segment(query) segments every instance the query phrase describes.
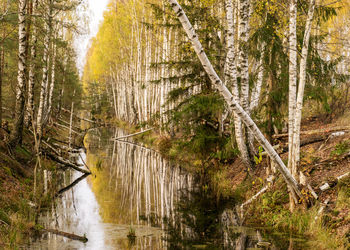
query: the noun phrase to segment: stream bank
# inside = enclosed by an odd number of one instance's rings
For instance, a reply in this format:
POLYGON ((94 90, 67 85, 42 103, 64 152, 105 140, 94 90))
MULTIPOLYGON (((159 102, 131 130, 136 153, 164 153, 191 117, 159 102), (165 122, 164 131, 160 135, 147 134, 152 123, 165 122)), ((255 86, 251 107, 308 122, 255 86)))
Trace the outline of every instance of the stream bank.
MULTIPOLYGON (((248 206, 245 207, 244 216, 244 225, 266 227, 272 230, 280 230, 286 233, 300 234, 312 240, 311 247, 323 249, 347 249, 350 245, 350 225, 349 208, 350 193, 349 176, 336 183, 336 178, 349 172, 350 135, 347 129, 347 114, 330 123, 326 123, 320 118, 314 117, 303 122, 302 127, 303 131, 312 131, 312 133, 303 135, 301 139, 310 143, 304 143, 301 164, 302 173, 318 195, 318 200, 312 200, 312 208, 306 208, 301 206, 292 214, 288 206, 289 201, 287 188, 281 177, 260 196, 248 206), (332 186, 329 190, 321 191, 319 186, 328 182, 332 186), (317 215, 319 210, 327 199, 329 201, 322 214, 317 215), (324 140, 314 140, 315 137, 322 137, 324 140)), ((174 138, 162 134, 156 130, 132 137, 138 142, 153 148, 162 154, 162 156, 174 162, 180 162, 186 170, 200 175, 204 189, 210 188, 218 198, 231 199, 238 203, 242 204, 256 194, 267 184, 266 179, 271 171, 268 160, 263 155, 260 163, 256 165, 255 173, 252 177, 248 175, 242 163, 237 158, 227 162, 213 161, 205 163, 188 152, 180 152, 173 147, 174 138)), ((118 126, 122 126, 130 134, 143 130, 123 122, 118 122, 118 126)), ((285 138, 275 139, 275 145, 279 144, 281 149, 286 142, 285 138)), ((279 151, 285 162, 288 156, 286 152, 279 151)))
MULTIPOLYGON (((10 136, 10 131, 7 129, 0 128, 0 249, 15 249, 30 237, 35 235, 42 231, 42 225, 38 224, 38 219, 42 211, 51 206, 56 196, 62 181, 62 175, 69 167, 69 159, 64 157, 59 159, 65 161, 60 163, 50 156, 49 147, 53 150, 66 151, 59 147, 55 148, 51 146, 58 143, 64 147, 68 148, 69 134, 68 129, 51 123, 46 128, 42 141, 40 159, 40 165, 37 156, 32 132, 27 129, 24 130, 23 137, 23 142, 15 148, 11 148, 8 143, 10 136)), ((82 146, 83 134, 79 133, 74 133, 71 142, 73 148, 77 148, 82 146)), ((52 152, 51 156, 55 156, 52 152)))

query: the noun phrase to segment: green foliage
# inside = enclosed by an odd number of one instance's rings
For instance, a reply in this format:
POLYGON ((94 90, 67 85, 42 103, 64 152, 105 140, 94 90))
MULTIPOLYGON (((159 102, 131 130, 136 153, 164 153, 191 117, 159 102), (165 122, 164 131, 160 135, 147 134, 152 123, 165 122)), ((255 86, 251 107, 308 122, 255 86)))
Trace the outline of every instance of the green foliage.
POLYGON ((331 156, 339 156, 347 152, 348 150, 349 152, 350 146, 349 141, 346 140, 341 142, 336 145, 334 150, 332 151, 331 152, 331 156))
POLYGON ((254 156, 254 160, 256 164, 257 165, 261 163, 262 161, 262 155, 263 149, 260 145, 259 147, 258 156, 254 156))

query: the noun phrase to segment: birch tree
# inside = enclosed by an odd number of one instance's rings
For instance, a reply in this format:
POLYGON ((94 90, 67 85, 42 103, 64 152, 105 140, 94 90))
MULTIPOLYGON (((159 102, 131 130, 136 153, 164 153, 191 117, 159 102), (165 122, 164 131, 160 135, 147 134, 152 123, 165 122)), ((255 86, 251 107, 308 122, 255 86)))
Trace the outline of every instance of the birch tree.
POLYGON ((18 3, 19 10, 18 17, 18 22, 19 26, 18 33, 19 42, 18 53, 18 74, 17 81, 18 79, 16 90, 16 101, 15 116, 13 133, 11 135, 11 142, 12 146, 16 146, 18 144, 22 143, 22 138, 24 118, 25 97, 26 81, 26 49, 27 45, 26 28, 26 14, 27 0, 19 0, 18 3))
POLYGON ((233 96, 221 80, 213 68, 201 44, 195 31, 181 7, 176 0, 168 0, 169 3, 182 25, 187 35, 190 40, 197 55, 209 77, 212 82, 220 94, 225 100, 230 110, 236 113, 242 120, 250 130, 257 140, 264 148, 272 160, 273 159, 276 163, 277 167, 283 176, 285 180, 291 189, 300 197, 302 196, 299 189, 297 182, 285 165, 270 143, 266 139, 261 132, 254 122, 239 104, 235 101, 233 96))
MULTIPOLYGON (((31 36, 31 42, 30 49, 31 53, 28 78, 28 89, 27 102, 25 118, 25 126, 28 127, 32 121, 32 116, 34 113, 34 97, 35 75, 36 68, 35 64, 35 60, 37 55, 37 40, 38 42, 37 34, 37 28, 38 22, 37 24, 36 19, 34 19, 33 26, 33 32, 31 36)), ((37 10, 38 6, 38 0, 33 0, 33 7, 32 5, 33 10, 32 11, 34 17, 38 14, 37 10)))
MULTIPOLYGON (((297 44, 297 0, 290 0, 290 8, 289 13, 290 11, 289 24, 289 99, 288 128, 289 126, 288 133, 288 149, 289 147, 288 156, 288 167, 292 173, 293 177, 297 178, 296 174, 296 170, 293 166, 292 161, 293 163, 293 138, 295 113, 296 101, 297 75, 297 51, 298 53, 297 44)), ((290 207, 293 211, 293 203, 291 195, 290 197, 290 207)))
POLYGON ((293 128, 293 138, 292 161, 292 172, 296 177, 297 173, 297 169, 299 165, 300 161, 300 131, 302 112, 304 95, 304 91, 306 82, 306 71, 308 54, 309 48, 310 36, 312 24, 315 8, 315 0, 310 0, 309 8, 306 22, 303 43, 300 64, 299 75, 300 73, 299 80, 298 93, 296 103, 295 114, 295 118, 293 128))
POLYGON ((46 11, 47 11, 46 16, 47 18, 45 26, 46 28, 45 32, 44 45, 43 60, 44 66, 43 64, 42 78, 40 92, 39 106, 38 109, 36 125, 37 125, 37 132, 40 137, 42 134, 44 113, 46 108, 45 105, 47 94, 48 89, 49 71, 49 57, 51 40, 52 32, 52 24, 53 0, 48 0, 47 8, 46 11))
MULTIPOLYGON (((226 0, 225 3, 226 14, 227 28, 227 35, 226 39, 227 45, 227 53, 225 65, 225 85, 231 88, 234 99, 236 103, 240 103, 239 92, 237 80, 237 70, 235 54, 235 34, 234 11, 233 0, 226 0)), ((234 114, 235 137, 237 142, 238 148, 241 154, 241 157, 246 167, 251 168, 251 164, 249 155, 247 147, 245 141, 245 136, 244 136, 241 118, 235 113, 234 114)), ((242 53, 245 60, 245 53, 242 53)), ((248 66, 245 63, 244 66, 248 66)), ((247 68, 244 69, 248 70, 247 68)), ((249 91, 249 85, 248 88, 249 91)))

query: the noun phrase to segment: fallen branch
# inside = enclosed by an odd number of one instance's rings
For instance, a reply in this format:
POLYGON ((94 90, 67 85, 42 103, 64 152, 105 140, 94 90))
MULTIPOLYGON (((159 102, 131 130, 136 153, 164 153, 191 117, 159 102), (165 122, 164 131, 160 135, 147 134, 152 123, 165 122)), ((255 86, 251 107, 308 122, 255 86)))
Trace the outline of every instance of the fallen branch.
POLYGON ((115 140, 121 143, 124 143, 130 145, 135 146, 139 148, 149 150, 154 152, 159 153, 157 150, 150 148, 145 147, 136 143, 127 141, 125 140, 115 140))
MULTIPOLYGON (((95 121, 93 121, 86 118, 82 118, 75 114, 72 115, 74 116, 80 120, 81 120, 92 123, 98 123, 95 121)), ((61 109, 65 112, 71 113, 72 112, 64 108, 61 109)))
MULTIPOLYGON (((69 130, 70 128, 66 126, 55 122, 54 125, 64 128, 69 130)), ((71 131, 76 134, 81 134, 81 132, 78 132, 72 129, 71 131)))
MULTIPOLYGON (((331 188, 331 185, 328 182, 324 183, 324 184, 320 186, 320 190, 322 191, 325 191, 331 188)), ((348 172, 342 175, 337 177, 334 184, 337 184, 340 180, 345 178, 350 175, 350 172, 348 172)), ((334 186, 333 184, 332 186, 334 186)))
POLYGON ((316 215, 314 220, 317 221, 320 216, 323 212, 325 208, 329 202, 330 199, 328 198, 322 203, 321 204, 319 211, 318 209, 317 215, 316 215))
POLYGON ((241 214, 241 220, 243 217, 243 210, 244 206, 248 205, 258 198, 261 194, 265 193, 267 190, 272 184, 275 178, 275 177, 271 175, 267 179, 268 184, 264 187, 257 193, 252 197, 240 206, 241 214))
MULTIPOLYGON (((70 126, 70 123, 65 121, 62 119, 58 118, 57 120, 60 122, 61 122, 67 126, 70 126)), ((81 131, 81 129, 79 127, 72 125, 72 129, 73 128, 77 131, 81 131)))
POLYGON ((318 199, 318 195, 317 194, 313 189, 310 184, 307 184, 307 186, 312 196, 317 200, 318 199))
POLYGON ((135 136, 141 134, 145 133, 154 129, 155 128, 152 128, 142 131, 132 134, 126 135, 127 136, 123 136, 116 138, 112 138, 112 140, 119 140, 135 136))
POLYGON ((50 157, 53 160, 57 162, 73 169, 82 173, 87 174, 91 174, 91 172, 81 168, 75 164, 72 163, 59 156, 56 156, 50 153, 46 152, 46 155, 50 157))
POLYGON ((88 240, 85 235, 83 236, 81 236, 65 232, 59 231, 60 230, 50 229, 44 229, 44 231, 58 235, 74 240, 76 240, 86 243, 88 240))
POLYGON ((75 186, 81 181, 88 177, 91 174, 83 174, 82 176, 78 178, 73 182, 69 185, 61 189, 55 194, 55 198, 59 196, 63 193, 69 190, 75 186))

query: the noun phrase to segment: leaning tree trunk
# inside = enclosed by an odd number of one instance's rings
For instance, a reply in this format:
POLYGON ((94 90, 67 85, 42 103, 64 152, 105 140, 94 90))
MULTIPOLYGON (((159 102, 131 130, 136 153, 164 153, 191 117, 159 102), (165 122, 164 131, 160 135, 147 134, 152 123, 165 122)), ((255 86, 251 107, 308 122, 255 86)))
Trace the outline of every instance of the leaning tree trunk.
POLYGON ((213 84, 220 94, 225 100, 230 110, 236 113, 242 120, 250 130, 253 134, 257 140, 264 148, 272 160, 273 159, 276 163, 278 168, 284 178, 286 182, 293 191, 300 197, 302 196, 299 189, 297 182, 285 165, 282 160, 269 142, 265 138, 262 133, 254 122, 250 117, 237 102, 235 102, 234 98, 230 92, 227 88, 223 83, 215 71, 206 54, 201 44, 195 31, 181 7, 176 0, 168 0, 168 1, 176 14, 193 46, 196 53, 204 68, 213 84))
POLYGON ((16 90, 16 103, 15 114, 14 127, 13 132, 11 136, 11 145, 15 146, 22 143, 22 138, 24 118, 25 97, 26 77, 26 48, 27 44, 26 33, 26 10, 27 0, 19 0, 18 5, 19 3, 19 12, 18 16, 19 22, 19 29, 18 33, 19 37, 18 64, 18 80, 16 90))
POLYGON ((303 102, 305 85, 306 81, 306 72, 308 52, 309 46, 310 36, 315 7, 315 0, 310 0, 310 4, 308 12, 307 21, 306 20, 305 30, 303 42, 302 53, 300 63, 300 74, 298 92, 296 107, 295 112, 295 117, 293 129, 293 155, 292 168, 296 173, 300 160, 300 133, 301 121, 303 102))
MULTIPOLYGON (((34 113, 34 97, 35 75, 35 61, 37 53, 37 26, 35 21, 34 21, 32 38, 31 51, 31 56, 29 68, 28 83, 28 87, 27 104, 25 118, 25 127, 29 127, 33 117, 32 117, 34 113)), ((33 16, 37 15, 37 12, 38 0, 33 0, 33 11, 32 9, 33 16)))
MULTIPOLYGON (((226 0, 225 3, 226 14, 227 28, 227 53, 224 72, 225 74, 225 85, 232 88, 234 99, 239 104, 239 93, 237 79, 237 72, 235 56, 235 35, 234 12, 234 8, 232 0, 226 0)), ((247 168, 250 169, 251 167, 251 163, 247 147, 245 141, 245 137, 243 131, 242 122, 239 116, 234 113, 234 118, 235 134, 237 145, 241 155, 242 160, 247 168)))

